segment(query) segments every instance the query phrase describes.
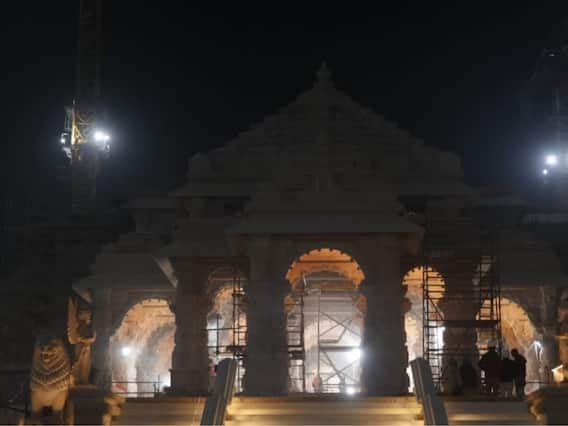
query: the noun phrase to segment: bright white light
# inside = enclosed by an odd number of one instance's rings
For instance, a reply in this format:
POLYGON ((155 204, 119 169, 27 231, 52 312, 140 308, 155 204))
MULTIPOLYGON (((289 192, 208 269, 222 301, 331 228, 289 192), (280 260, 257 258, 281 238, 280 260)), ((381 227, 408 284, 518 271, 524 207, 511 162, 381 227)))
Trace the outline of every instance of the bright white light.
POLYGON ((350 362, 353 362, 361 358, 362 354, 362 350, 359 348, 355 348, 348 352, 348 357, 350 362))
POLYGON ((97 142, 107 142, 110 140, 110 136, 104 132, 99 130, 96 130, 94 133, 94 140, 97 142))
POLYGON ((536 339, 533 343, 534 347, 539 350, 542 349, 542 343, 540 341, 536 341, 536 339))
POLYGON ((131 348, 129 346, 125 346, 121 348, 121 354, 125 357, 127 357, 131 352, 131 348))
POLYGON ((549 172, 548 169, 544 169, 543 168, 542 173, 544 176, 548 175, 549 172))
POLYGON ((63 137, 60 138, 60 143, 64 144, 65 142, 65 138, 63 137))
POLYGON ((545 163, 550 166, 554 166, 557 165, 558 161, 558 157, 556 155, 552 154, 548 155, 547 155, 545 159, 545 163))
POLYGON ((347 387, 346 390, 346 394, 349 395, 353 395, 357 392, 356 391, 353 387, 347 387))

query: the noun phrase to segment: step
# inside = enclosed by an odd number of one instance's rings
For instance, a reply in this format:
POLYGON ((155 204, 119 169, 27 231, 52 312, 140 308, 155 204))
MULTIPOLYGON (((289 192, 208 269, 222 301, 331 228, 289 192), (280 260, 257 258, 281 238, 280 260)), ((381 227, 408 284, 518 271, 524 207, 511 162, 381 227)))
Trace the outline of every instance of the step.
POLYGON ((199 425, 201 418, 206 397, 161 397, 159 398, 137 398, 128 399, 122 408, 120 416, 113 420, 113 425, 199 425))
POLYGON ((374 398, 348 397, 340 395, 299 395, 301 396, 277 397, 235 397, 229 409, 229 415, 226 426, 249 425, 360 425, 367 424, 422 425, 422 421, 417 420, 417 416, 420 412, 420 408, 414 397, 378 397, 374 398))
POLYGON ((487 401, 461 401, 445 400, 444 402, 450 425, 493 425, 497 424, 502 425, 537 425, 536 421, 533 416, 529 413, 527 403, 522 401, 505 400, 487 401))

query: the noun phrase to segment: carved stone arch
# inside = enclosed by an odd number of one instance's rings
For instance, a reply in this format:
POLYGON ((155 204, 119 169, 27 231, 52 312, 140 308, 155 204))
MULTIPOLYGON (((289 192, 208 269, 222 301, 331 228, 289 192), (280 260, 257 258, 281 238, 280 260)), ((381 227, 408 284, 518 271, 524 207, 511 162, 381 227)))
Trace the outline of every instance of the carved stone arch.
POLYGON ((285 243, 280 243, 280 251, 279 256, 282 261, 279 269, 285 268, 282 275, 284 276, 292 263, 307 253, 325 248, 337 250, 348 255, 361 266, 361 260, 364 256, 364 252, 359 245, 358 239, 351 239, 347 240, 339 239, 323 239, 318 241, 315 240, 295 241, 290 240, 285 243))
POLYGON ((541 316, 538 310, 540 303, 532 303, 526 298, 533 297, 533 294, 530 294, 532 289, 526 289, 524 292, 520 293, 513 291, 507 290, 506 288, 501 290, 501 299, 506 299, 516 304, 526 313, 528 318, 537 330, 541 324, 541 316))
POLYGON ((226 282, 231 282, 233 276, 244 281, 248 280, 248 273, 240 266, 228 263, 219 263, 208 268, 206 272, 206 293, 214 297, 217 292, 226 285, 226 282), (226 276, 226 278, 222 277, 226 276))
POLYGON ((135 294, 135 296, 130 298, 126 304, 121 307, 117 314, 113 315, 110 331, 110 336, 114 335, 124 320, 129 311, 136 306, 146 301, 155 300, 161 300, 166 301, 170 310, 175 316, 175 312, 172 308, 175 298, 175 294, 167 295, 163 293, 145 293, 135 294))
POLYGON ((285 276, 286 280, 294 287, 300 280, 303 275, 322 271, 326 271, 338 274, 348 278, 357 288, 365 278, 365 276, 358 262, 349 254, 334 248, 319 248, 321 249, 311 250, 300 256, 292 262, 285 276))

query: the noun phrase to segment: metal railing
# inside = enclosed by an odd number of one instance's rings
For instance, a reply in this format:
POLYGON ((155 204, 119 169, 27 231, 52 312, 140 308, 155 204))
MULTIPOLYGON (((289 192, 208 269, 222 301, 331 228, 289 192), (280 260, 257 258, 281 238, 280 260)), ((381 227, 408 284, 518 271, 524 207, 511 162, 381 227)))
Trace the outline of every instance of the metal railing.
POLYGON ((6 392, 0 393, 0 408, 4 413, 11 412, 18 414, 23 414, 25 418, 29 418, 31 413, 30 401, 29 376, 29 369, 16 370, 1 370, 0 375, 4 376, 4 375, 20 377, 15 384, 15 390, 10 394, 6 396, 6 392))
POLYGON ((415 386, 415 391, 417 399, 422 405, 422 409, 425 425, 448 425, 448 420, 446 411, 443 402, 437 393, 433 380, 429 364, 424 358, 415 358, 410 364, 415 386))
POLYGON ((205 404, 200 424, 203 426, 216 425, 224 425, 227 409, 231 402, 235 389, 237 366, 237 361, 233 359, 224 359, 219 364, 216 378, 212 391, 205 404))
POLYGON ((139 398, 152 398, 157 397, 160 393, 160 386, 164 383, 159 380, 155 381, 114 381, 114 380, 110 382, 111 384, 112 393, 126 397, 139 398), (152 385, 152 390, 139 390, 139 385, 152 385), (133 384, 137 386, 137 390, 133 391, 128 391, 128 386, 133 384), (126 390, 121 390, 121 385, 126 385, 126 390))

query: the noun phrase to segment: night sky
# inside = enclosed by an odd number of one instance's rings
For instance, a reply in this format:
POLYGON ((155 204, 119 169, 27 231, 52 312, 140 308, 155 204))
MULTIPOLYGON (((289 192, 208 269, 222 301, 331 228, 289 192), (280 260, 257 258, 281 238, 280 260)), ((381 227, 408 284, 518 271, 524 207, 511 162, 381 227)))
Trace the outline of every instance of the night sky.
MULTIPOLYGON (((538 169, 533 158, 547 142, 527 133, 516 95, 530 76, 550 36, 568 16, 567 2, 531 2, 528 7, 519 2, 457 2, 449 6, 410 2, 382 3, 365 9, 343 2, 310 7, 284 2, 265 2, 263 7, 246 7, 242 1, 230 7, 216 2, 211 8, 191 7, 189 2, 106 1, 104 7, 103 98, 113 137, 113 155, 104 172, 110 189, 116 197, 165 190, 183 182, 189 155, 218 146, 287 103, 311 86, 317 66, 325 60, 332 70, 336 85, 354 98, 432 145, 458 153, 463 159, 467 181, 480 186, 492 182, 517 190, 538 187, 538 169)), ((51 182, 64 115, 63 108, 73 97, 78 1, 60 0, 53 2, 10 2, 3 6, 2 115, 3 128, 2 185, 9 192, 25 192, 41 183, 51 182)))

